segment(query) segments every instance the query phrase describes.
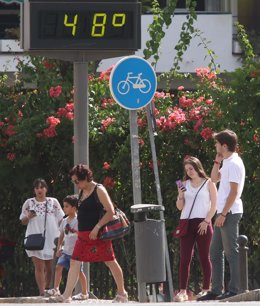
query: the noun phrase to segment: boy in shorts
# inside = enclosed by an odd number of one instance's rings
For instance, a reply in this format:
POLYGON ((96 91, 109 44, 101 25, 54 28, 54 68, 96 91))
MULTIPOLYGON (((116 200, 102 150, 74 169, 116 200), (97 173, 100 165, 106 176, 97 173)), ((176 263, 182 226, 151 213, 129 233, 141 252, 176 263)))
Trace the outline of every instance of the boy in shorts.
MULTIPOLYGON (((63 209, 67 217, 63 219, 60 225, 60 234, 57 247, 56 255, 58 259, 55 270, 54 288, 46 291, 46 295, 51 296, 56 296, 61 295, 59 288, 62 278, 63 267, 68 271, 70 267, 70 259, 73 252, 77 237, 78 226, 77 213, 78 195, 69 195, 64 198, 63 203, 63 209)), ((89 296, 87 290, 87 284, 86 277, 83 271, 83 263, 81 266, 79 277, 82 292, 73 297, 73 299, 78 300, 87 300, 89 296)))

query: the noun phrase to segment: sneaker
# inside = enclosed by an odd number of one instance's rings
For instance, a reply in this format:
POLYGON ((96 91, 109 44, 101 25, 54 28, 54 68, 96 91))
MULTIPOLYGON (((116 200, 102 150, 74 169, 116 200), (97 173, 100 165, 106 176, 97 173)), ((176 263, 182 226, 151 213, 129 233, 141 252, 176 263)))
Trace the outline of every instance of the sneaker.
POLYGON ((116 294, 115 298, 113 299, 112 303, 127 303, 128 301, 128 295, 126 292, 124 295, 116 294))
POLYGON ((204 296, 209 292, 206 291, 202 291, 200 292, 196 295, 196 299, 200 298, 204 296))
POLYGON ((212 300, 216 300, 218 295, 219 294, 216 294, 210 291, 209 291, 205 294, 207 295, 204 295, 196 300, 199 301, 203 301, 212 300))
POLYGON ((89 298, 89 294, 86 294, 86 295, 82 293, 79 293, 79 294, 72 296, 72 300, 88 300, 89 298))
POLYGON ((72 300, 72 298, 70 297, 66 299, 63 295, 59 295, 61 296, 53 296, 49 298, 49 302, 54 303, 70 303, 72 300))
POLYGON ((181 302, 188 301, 189 299, 187 293, 183 292, 179 292, 174 298, 174 301, 177 302, 181 302))
POLYGON ((45 297, 57 296, 61 295, 60 290, 58 289, 52 288, 54 289, 51 289, 45 290, 45 297))
POLYGON ((226 292, 216 297, 218 298, 215 299, 220 300, 221 300, 232 297, 232 296, 236 296, 238 294, 230 291, 226 291, 226 292))

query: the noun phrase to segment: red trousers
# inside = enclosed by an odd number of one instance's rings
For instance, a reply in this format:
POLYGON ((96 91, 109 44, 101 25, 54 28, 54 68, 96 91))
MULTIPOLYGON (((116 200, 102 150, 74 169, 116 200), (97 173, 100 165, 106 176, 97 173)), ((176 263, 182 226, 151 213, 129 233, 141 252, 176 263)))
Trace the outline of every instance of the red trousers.
POLYGON ((189 220, 189 226, 187 235, 181 238, 180 239, 180 258, 179 275, 180 289, 187 289, 188 284, 188 280, 190 269, 190 265, 192 257, 194 253, 194 247, 196 243, 198 252, 201 266, 203 274, 203 289, 209 289, 210 284, 211 280, 212 267, 209 253, 210 245, 213 233, 212 224, 208 225, 206 234, 202 235, 198 234, 198 225, 205 219, 195 218, 189 220))

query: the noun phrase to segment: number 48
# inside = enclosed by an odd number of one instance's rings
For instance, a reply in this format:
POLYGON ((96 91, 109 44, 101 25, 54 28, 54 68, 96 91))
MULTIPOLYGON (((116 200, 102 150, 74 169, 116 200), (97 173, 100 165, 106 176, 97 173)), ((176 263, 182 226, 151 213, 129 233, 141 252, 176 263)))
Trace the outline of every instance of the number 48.
MULTIPOLYGON (((105 13, 97 13, 95 14, 94 14, 91 31, 91 36, 94 37, 103 37, 105 33, 106 26, 107 20, 107 14, 105 13)), ((125 25, 126 17, 127 16, 123 13, 115 13, 114 15, 113 13, 112 23, 113 27, 121 27, 125 25)), ((69 27, 71 27, 71 32, 72 36, 75 36, 76 34, 78 18, 78 14, 74 15, 73 20, 73 22, 68 22, 68 16, 66 13, 64 16, 64 26, 69 27)))

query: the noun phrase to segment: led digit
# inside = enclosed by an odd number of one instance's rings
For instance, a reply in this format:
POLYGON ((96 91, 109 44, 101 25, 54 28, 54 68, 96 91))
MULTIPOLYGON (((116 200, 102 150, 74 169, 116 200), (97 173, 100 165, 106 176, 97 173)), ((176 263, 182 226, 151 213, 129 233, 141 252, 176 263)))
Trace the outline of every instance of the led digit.
POLYGON ((126 14, 122 13, 118 14, 113 14, 112 25, 115 27, 121 27, 125 25, 126 18, 126 14))
POLYGON ((91 35, 93 37, 102 37, 104 36, 106 23, 107 18, 107 14, 103 13, 96 13, 94 16, 93 21, 91 35), (98 22, 98 18, 101 18, 101 22, 98 22), (98 33, 99 32, 101 33, 98 33))
POLYGON ((66 13, 64 16, 64 25, 67 27, 72 27, 72 34, 74 37, 76 33, 76 29, 78 18, 78 14, 75 15, 73 21, 73 23, 68 23, 68 16, 66 13))

